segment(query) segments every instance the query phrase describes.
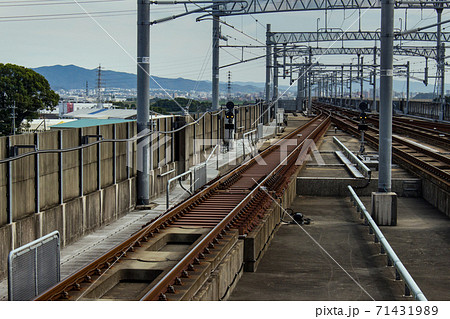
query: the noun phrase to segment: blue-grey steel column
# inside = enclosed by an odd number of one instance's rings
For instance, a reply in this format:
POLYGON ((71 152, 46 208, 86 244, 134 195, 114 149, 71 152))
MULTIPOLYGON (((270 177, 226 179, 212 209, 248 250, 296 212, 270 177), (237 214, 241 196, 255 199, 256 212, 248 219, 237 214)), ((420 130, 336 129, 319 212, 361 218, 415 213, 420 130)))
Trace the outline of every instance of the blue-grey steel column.
POLYGON ((308 67, 307 65, 308 70, 307 74, 308 78, 308 108, 307 115, 310 116, 311 116, 312 112, 312 101, 311 88, 311 84, 312 70, 311 72, 312 64, 312 56, 311 47, 309 47, 308 62, 308 67))
POLYGON ((444 49, 442 41, 442 25, 440 24, 442 21, 442 13, 443 9, 441 4, 439 4, 436 9, 437 13, 437 61, 438 74, 440 87, 439 88, 439 93, 440 105, 438 115, 439 113, 439 120, 444 120, 445 104, 445 56, 444 49))
POLYGON ((408 114, 409 112, 410 94, 410 61, 407 61, 406 68, 407 66, 407 81, 406 86, 407 90, 406 95, 406 103, 405 114, 408 114))
POLYGON ((371 109, 371 111, 376 111, 376 70, 377 52, 377 48, 375 45, 374 49, 373 64, 373 101, 371 109))
POLYGON ((149 99, 150 69, 149 65, 150 41, 150 5, 149 0, 138 0, 137 9, 138 9, 137 34, 137 131, 138 135, 144 134, 148 136, 138 139, 137 156, 138 160, 137 163, 142 163, 137 171, 137 205, 145 205, 149 203, 149 145, 150 139, 147 134, 149 122, 149 99))
POLYGON ((271 90, 271 80, 272 58, 272 47, 269 39, 271 30, 271 25, 267 23, 266 30, 266 84, 265 82, 266 92, 265 97, 268 109, 267 108, 268 115, 269 120, 270 118, 270 112, 271 90))
POLYGON ((277 62, 278 54, 278 49, 274 47, 273 67, 274 65, 273 80, 273 102, 272 100, 274 107, 274 116, 276 120, 276 118, 278 110, 278 60, 277 62))
POLYGON ((219 23, 219 15, 217 14, 218 6, 213 7, 212 38, 212 110, 219 110, 219 36, 220 30, 219 23))
POLYGON ((351 102, 352 94, 352 87, 353 77, 352 79, 353 72, 352 67, 352 63, 350 63, 350 70, 349 87, 349 92, 350 104, 350 108, 351 106, 352 100, 351 102))
POLYGON ((393 34, 394 12, 394 0, 382 0, 381 13, 381 51, 380 74, 380 99, 379 122, 379 173, 378 190, 381 192, 391 192, 391 174, 392 152, 392 103, 393 81, 393 34))

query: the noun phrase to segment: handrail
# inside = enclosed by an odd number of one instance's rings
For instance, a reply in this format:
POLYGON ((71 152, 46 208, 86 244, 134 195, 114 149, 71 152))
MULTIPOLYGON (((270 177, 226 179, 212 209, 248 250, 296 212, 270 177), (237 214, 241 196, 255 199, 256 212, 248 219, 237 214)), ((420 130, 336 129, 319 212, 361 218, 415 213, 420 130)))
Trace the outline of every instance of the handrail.
POLYGON ((425 296, 413 279, 394 251, 385 237, 373 219, 356 193, 350 185, 347 186, 349 190, 353 201, 361 215, 361 219, 364 215, 366 225, 368 225, 372 234, 373 231, 375 238, 375 242, 380 242, 382 248, 381 253, 386 253, 388 257, 388 265, 393 265, 396 269, 396 280, 400 280, 400 276, 404 279, 405 285, 405 295, 409 296, 411 292, 412 292, 416 300, 421 301, 427 301, 425 296))
POLYGON ((192 193, 192 171, 188 171, 183 173, 168 180, 167 184, 166 193, 166 208, 168 211, 169 207, 170 184, 174 181, 178 179, 187 175, 190 175, 190 188, 192 193))
POLYGON ((360 170, 362 170, 365 176, 368 177, 371 175, 371 170, 352 152, 338 139, 334 136, 333 139, 334 143, 338 145, 343 151, 347 156, 351 162, 357 166, 360 170))
POLYGON ((248 134, 249 135, 253 133, 256 133, 257 131, 255 128, 254 130, 247 132, 243 134, 242 139, 243 154, 243 158, 245 158, 245 138, 248 134))

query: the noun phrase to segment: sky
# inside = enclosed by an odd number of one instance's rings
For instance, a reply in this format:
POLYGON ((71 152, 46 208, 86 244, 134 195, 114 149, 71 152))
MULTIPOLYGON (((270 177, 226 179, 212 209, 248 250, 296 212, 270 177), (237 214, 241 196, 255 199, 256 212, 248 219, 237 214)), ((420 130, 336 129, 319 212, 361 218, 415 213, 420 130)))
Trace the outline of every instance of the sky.
MULTIPOLYGON (((136 0, 0 0, 0 62, 17 64, 29 67, 35 67, 60 64, 65 65, 72 64, 90 69, 96 68, 101 64, 103 69, 136 73, 136 0)), ((173 78, 181 77, 196 80, 211 80, 211 34, 212 24, 210 18, 196 23, 196 19, 202 14, 193 14, 178 19, 152 26, 150 39, 151 45, 150 67, 152 75, 173 78)), ((252 45, 261 46, 265 44, 266 24, 270 23, 273 31, 315 31, 324 27, 325 11, 309 11, 222 17, 227 24, 222 24, 222 34, 228 37, 228 45, 252 45)), ((334 10, 327 13, 328 27, 356 31, 361 23, 361 30, 374 30, 380 27, 380 10, 361 10, 361 22, 357 10, 334 10)), ((221 70, 220 81, 227 82, 227 72, 231 71, 232 81, 265 82, 265 58, 221 70)), ((220 66, 235 62, 242 58, 247 59, 266 54, 262 47, 243 51, 239 49, 225 48, 220 51, 220 66)), ((432 10, 409 10, 407 14, 407 29, 436 23, 436 12, 432 10)), ((152 21, 185 11, 183 5, 152 5, 150 11, 152 21)), ((325 56, 313 58, 323 63, 339 63, 356 62, 356 56, 325 56)), ((413 71, 423 71, 425 59, 419 58, 396 57, 395 64, 401 64, 410 59, 413 71)), ((405 10, 396 10, 395 27, 405 29, 405 10)), ((349 42, 346 46, 374 46, 374 43, 349 42)), ((450 12, 444 12, 442 20, 449 19, 450 12)), ((434 64, 430 62, 430 71, 435 72, 434 64)), ((370 63, 372 58, 366 57, 365 62, 370 63)), ((422 78, 423 74, 416 73, 417 78, 422 78)), ((341 42, 327 45, 340 46, 341 42)), ((281 85, 289 83, 280 80, 281 85)), ((198 7, 190 5, 191 10, 198 7)), ((221 40, 222 45, 227 43, 221 40)))

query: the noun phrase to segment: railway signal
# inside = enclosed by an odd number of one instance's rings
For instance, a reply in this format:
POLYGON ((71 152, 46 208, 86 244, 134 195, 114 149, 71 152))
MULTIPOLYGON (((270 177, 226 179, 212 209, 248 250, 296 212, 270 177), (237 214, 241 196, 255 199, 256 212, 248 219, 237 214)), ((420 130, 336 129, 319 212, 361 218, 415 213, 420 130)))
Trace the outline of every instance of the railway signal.
POLYGON ((225 142, 230 142, 228 141, 234 140, 233 139, 235 128, 234 120, 236 111, 234 103, 232 101, 228 101, 226 105, 225 118, 226 120, 224 125, 225 131, 224 138, 225 136, 225 142))
POLYGON ((361 112, 359 116, 359 120, 358 129, 359 130, 361 131, 361 135, 360 150, 359 152, 361 155, 365 153, 365 149, 364 132, 368 130, 368 124, 366 123, 367 117, 366 110, 368 110, 368 104, 365 102, 361 102, 359 105, 361 112))

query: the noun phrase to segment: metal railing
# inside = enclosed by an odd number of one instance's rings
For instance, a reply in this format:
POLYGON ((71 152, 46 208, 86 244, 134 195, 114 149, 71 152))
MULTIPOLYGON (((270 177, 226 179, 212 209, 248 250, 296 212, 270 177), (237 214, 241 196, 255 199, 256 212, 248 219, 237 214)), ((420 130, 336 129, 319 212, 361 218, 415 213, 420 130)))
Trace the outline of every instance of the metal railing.
POLYGON ((356 193, 350 185, 347 186, 351 194, 352 201, 357 208, 357 211, 360 212, 360 218, 365 219, 365 223, 369 228, 369 233, 374 235, 374 239, 375 243, 380 243, 381 247, 381 254, 387 254, 387 265, 395 267, 395 280, 401 280, 402 278, 405 283, 405 296, 409 296, 413 294, 416 300, 421 301, 427 301, 425 296, 413 279, 394 251, 373 219, 356 193))
POLYGON ((365 164, 338 139, 334 136, 333 139, 334 143, 338 145, 338 146, 345 154, 350 161, 351 162, 356 165, 359 171, 363 172, 364 176, 368 177, 371 175, 371 171, 365 164))
POLYGON ((183 173, 168 180, 167 184, 166 193, 166 207, 167 211, 169 208, 170 190, 170 185, 172 182, 177 180, 187 175, 190 175, 190 190, 192 194, 193 177, 193 173, 192 171, 188 171, 183 173))
POLYGON ((245 137, 254 133, 256 134, 257 133, 257 129, 254 129, 254 130, 247 132, 243 134, 242 139, 243 154, 243 158, 245 158, 245 137))

